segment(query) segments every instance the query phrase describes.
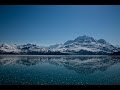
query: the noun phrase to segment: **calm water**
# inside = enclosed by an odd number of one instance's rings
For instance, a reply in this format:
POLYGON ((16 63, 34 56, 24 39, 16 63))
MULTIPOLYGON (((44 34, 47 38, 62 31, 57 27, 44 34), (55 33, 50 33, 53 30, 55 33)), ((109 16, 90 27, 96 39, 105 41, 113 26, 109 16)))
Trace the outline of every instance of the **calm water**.
POLYGON ((45 55, 47 56, 0 56, 0 85, 120 85, 120 56, 82 56, 76 55, 68 56, 70 55, 62 56, 49 56, 45 55))

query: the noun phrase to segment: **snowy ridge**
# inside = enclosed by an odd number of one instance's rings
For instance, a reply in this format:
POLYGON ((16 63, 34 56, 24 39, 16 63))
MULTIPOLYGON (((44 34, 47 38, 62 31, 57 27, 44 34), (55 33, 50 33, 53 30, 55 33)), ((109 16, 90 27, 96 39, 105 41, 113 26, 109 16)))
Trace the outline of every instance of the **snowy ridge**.
POLYGON ((116 47, 111 44, 107 42, 103 39, 101 39, 97 40, 92 37, 87 36, 83 35, 85 36, 80 36, 73 40, 69 40, 65 42, 65 43, 61 45, 62 44, 58 45, 56 45, 58 46, 53 48, 53 50, 51 47, 51 50, 55 51, 55 50, 63 52, 72 51, 73 52, 77 52, 81 50, 83 50, 93 52, 102 52, 109 53, 118 51, 117 47, 116 47))
POLYGON ((16 45, 11 45, 5 44, 1 44, 0 47, 0 51, 3 52, 10 52, 19 53, 21 50, 18 49, 16 45))
POLYGON ((85 53, 89 54, 89 53, 93 54, 96 53, 94 54, 100 53, 98 54, 103 53, 101 54, 105 53, 103 54, 107 53, 105 54, 116 52, 120 50, 120 48, 116 47, 111 44, 107 42, 103 39, 101 39, 97 40, 92 37, 91 37, 84 35, 85 36, 80 36, 76 38, 73 40, 69 40, 64 43, 65 44, 60 44, 52 45, 48 47, 43 47, 33 44, 17 45, 0 44, 0 54, 9 53, 24 54, 29 54, 27 53, 33 54, 31 53, 37 54, 46 53, 50 53, 61 52, 58 54, 62 53, 79 54, 85 54, 85 53))

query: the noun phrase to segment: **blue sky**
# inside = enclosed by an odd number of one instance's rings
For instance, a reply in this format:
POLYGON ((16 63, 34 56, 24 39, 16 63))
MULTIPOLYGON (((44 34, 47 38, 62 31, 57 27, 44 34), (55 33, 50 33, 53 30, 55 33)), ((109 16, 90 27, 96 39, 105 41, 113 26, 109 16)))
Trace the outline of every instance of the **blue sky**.
POLYGON ((18 5, 11 6, 8 5, 4 6, 0 6, 0 43, 20 44, 32 43, 40 45, 44 45, 46 46, 58 43, 62 43, 68 40, 74 39, 79 36, 86 35, 91 36, 97 39, 98 39, 102 38, 111 43, 115 45, 117 44, 120 45, 120 6, 110 5, 96 6, 98 5, 83 5, 79 6, 75 5, 48 5, 30 5, 22 6, 18 5))

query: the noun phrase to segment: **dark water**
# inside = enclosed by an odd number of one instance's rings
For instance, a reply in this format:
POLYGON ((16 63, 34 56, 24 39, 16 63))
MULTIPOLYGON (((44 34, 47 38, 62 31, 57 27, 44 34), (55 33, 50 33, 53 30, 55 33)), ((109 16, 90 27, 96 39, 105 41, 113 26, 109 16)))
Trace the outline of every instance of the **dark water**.
POLYGON ((120 85, 120 56, 77 56, 73 55, 71 56, 68 55, 64 56, 0 56, 0 85, 120 85))

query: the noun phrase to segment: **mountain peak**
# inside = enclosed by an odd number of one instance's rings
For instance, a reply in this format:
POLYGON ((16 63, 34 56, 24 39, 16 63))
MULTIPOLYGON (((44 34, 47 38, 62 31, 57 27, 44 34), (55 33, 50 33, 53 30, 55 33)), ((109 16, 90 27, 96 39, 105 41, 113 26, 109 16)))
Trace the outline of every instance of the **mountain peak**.
POLYGON ((95 39, 94 38, 89 36, 84 35, 82 36, 77 37, 77 38, 73 41, 82 43, 85 42, 90 43, 91 42, 95 42, 95 39))
POLYGON ((100 39, 96 42, 98 42, 102 44, 106 44, 107 43, 104 39, 100 39))

